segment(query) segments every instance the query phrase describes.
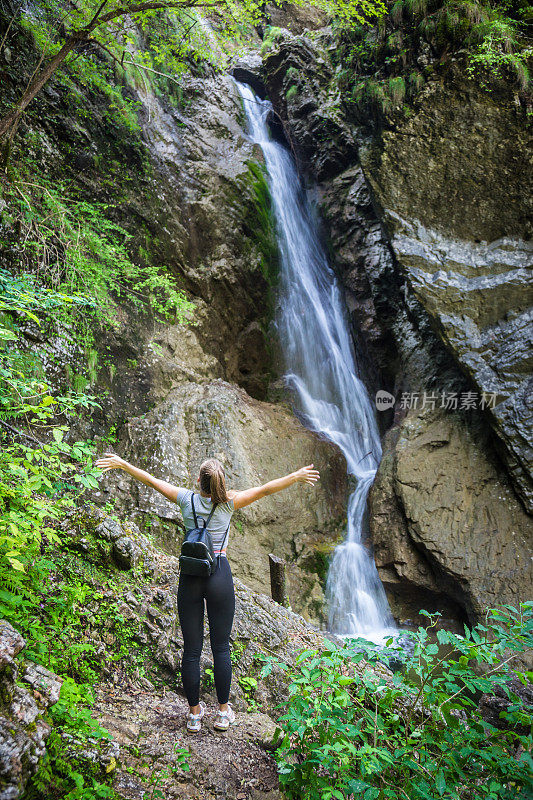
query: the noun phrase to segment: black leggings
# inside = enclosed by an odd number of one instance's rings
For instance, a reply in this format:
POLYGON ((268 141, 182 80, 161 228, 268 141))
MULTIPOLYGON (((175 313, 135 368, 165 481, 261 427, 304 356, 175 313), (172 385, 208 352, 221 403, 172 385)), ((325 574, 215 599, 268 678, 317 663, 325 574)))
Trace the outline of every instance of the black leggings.
POLYGON ((195 706, 199 704, 200 660, 203 642, 204 598, 206 602, 209 622, 210 641, 214 662, 214 679, 218 702, 222 704, 228 703, 232 673, 229 642, 235 610, 235 598, 233 580, 230 566, 226 557, 221 555, 216 572, 211 576, 203 577, 184 574, 180 572, 177 595, 178 613, 184 641, 184 647, 181 668, 183 688, 190 706, 195 706))

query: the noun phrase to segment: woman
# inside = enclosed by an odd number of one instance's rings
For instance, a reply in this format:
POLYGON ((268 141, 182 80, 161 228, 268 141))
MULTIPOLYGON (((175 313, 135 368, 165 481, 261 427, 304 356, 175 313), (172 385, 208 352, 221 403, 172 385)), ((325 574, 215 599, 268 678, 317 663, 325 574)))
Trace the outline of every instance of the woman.
POLYGON ((229 698, 232 672, 229 643, 235 608, 235 597, 231 568, 226 556, 227 537, 231 518, 234 511, 299 482, 313 485, 320 476, 312 464, 260 486, 241 491, 226 490, 224 469, 217 459, 208 459, 202 463, 197 481, 199 493, 163 481, 136 467, 114 454, 107 453, 95 465, 105 471, 116 468, 121 469, 136 479, 160 492, 169 500, 178 504, 187 530, 195 527, 193 508, 199 518, 206 519, 217 503, 208 528, 212 538, 215 555, 220 555, 216 572, 208 577, 197 576, 180 573, 178 585, 178 612, 184 643, 181 671, 183 686, 189 705, 187 720, 187 730, 192 733, 199 732, 206 705, 199 702, 200 672, 200 658, 203 642, 204 598, 206 603, 210 630, 210 640, 214 662, 214 679, 219 707, 214 723, 215 730, 226 730, 236 720, 229 698))

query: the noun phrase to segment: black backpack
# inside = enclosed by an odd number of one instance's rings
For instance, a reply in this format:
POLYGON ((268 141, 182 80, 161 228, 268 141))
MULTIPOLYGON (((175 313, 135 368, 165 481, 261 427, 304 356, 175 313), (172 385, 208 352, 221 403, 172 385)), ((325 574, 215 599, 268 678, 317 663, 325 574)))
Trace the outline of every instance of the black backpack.
MULTIPOLYGON (((214 574, 218 566, 219 556, 215 556, 211 536, 207 527, 217 506, 215 502, 207 520, 201 519, 202 527, 199 526, 194 504, 194 492, 191 496, 191 501, 195 527, 187 532, 182 545, 179 559, 180 569, 182 573, 206 577, 214 574)), ((223 551, 229 529, 228 524, 222 548, 223 551)))

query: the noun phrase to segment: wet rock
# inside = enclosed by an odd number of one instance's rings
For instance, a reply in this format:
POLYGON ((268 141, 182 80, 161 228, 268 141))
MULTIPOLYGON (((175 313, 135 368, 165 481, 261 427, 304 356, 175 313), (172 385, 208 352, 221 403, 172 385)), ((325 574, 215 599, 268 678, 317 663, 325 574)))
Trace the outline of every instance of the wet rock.
POLYGON ((22 680, 33 688, 38 693, 48 707, 54 704, 58 701, 62 683, 62 679, 59 678, 42 666, 30 662, 26 662, 22 676, 22 680))
POLYGON ((279 734, 279 729, 276 723, 266 714, 255 713, 250 715, 246 722, 246 726, 244 730, 245 735, 257 742, 260 746, 269 751, 273 751, 277 745, 277 734, 279 734))
POLYGON ((392 243, 411 290, 438 328, 441 338, 476 389, 479 408, 480 398, 485 398, 483 413, 497 434, 501 453, 526 506, 533 510, 533 448, 529 436, 533 420, 531 362, 531 349, 533 345, 533 287, 530 268, 533 258, 533 245, 518 238, 506 237, 492 241, 479 243, 449 238, 434 230, 426 229, 419 223, 407 222, 394 213, 392 243))
POLYGON ((116 520, 106 516, 103 521, 95 528, 95 533, 103 538, 107 541, 113 542, 124 536, 124 530, 121 524, 116 520))
POLYGON ((134 608, 139 606, 139 601, 132 592, 129 591, 125 593, 124 598, 126 602, 127 603, 134 608))
MULTIPOLYGON (((483 694, 479 701, 479 707, 484 719, 496 728, 507 729, 511 727, 510 723, 499 715, 507 710, 510 705, 514 705, 516 701, 512 697, 513 694, 517 696, 520 703, 526 707, 533 707, 533 684, 529 683, 525 686, 515 677, 505 682, 505 686, 496 686, 494 694, 483 694)), ((531 727, 519 724, 513 727, 517 734, 523 736, 527 736, 531 727)))
POLYGON ((14 657, 25 647, 25 641, 21 635, 12 627, 10 623, 4 620, 0 620, 0 668, 2 671, 8 666, 12 666, 14 657))
POLYGON ((250 52, 239 58, 232 68, 231 72, 233 76, 237 81, 249 84, 260 98, 265 98, 265 88, 263 79, 261 74, 262 66, 262 58, 258 53, 250 52))
POLYGON ((264 73, 268 96, 272 101, 276 111, 283 121, 285 132, 302 165, 311 165, 316 178, 323 180, 339 173, 349 161, 357 157, 357 145, 352 130, 339 113, 338 108, 340 98, 329 86, 333 73, 326 54, 317 41, 305 36, 295 36, 286 31, 266 54, 264 60, 264 73))

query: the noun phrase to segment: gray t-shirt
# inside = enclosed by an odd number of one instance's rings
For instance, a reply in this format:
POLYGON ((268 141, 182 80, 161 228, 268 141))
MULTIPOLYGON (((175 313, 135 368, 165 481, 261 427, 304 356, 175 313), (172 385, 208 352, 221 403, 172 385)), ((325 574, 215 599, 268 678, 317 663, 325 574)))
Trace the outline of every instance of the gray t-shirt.
MULTIPOLYGON (((224 541, 226 532, 234 511, 234 503, 232 499, 225 503, 218 504, 209 523, 208 529, 211 535, 215 554, 219 553, 224 541)), ((192 530, 195 526, 191 501, 192 491, 184 488, 178 488, 177 497, 177 504, 180 508, 186 530, 192 530)), ((202 497, 198 492, 194 492, 194 504, 198 521, 201 527, 200 519, 206 520, 213 506, 211 499, 202 497)), ((226 554, 227 540, 222 553, 226 554)))

